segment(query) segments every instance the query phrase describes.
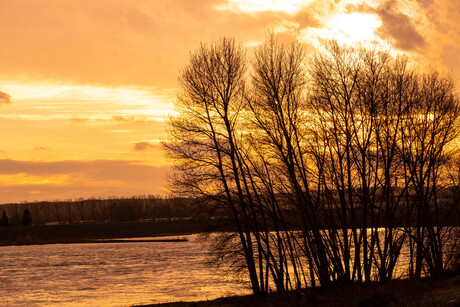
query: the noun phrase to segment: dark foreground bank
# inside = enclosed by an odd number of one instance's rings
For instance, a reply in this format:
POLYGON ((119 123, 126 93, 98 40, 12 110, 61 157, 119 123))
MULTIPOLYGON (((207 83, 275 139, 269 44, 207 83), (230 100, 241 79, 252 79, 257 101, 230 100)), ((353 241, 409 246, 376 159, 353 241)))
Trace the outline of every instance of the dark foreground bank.
POLYGON ((460 306, 460 275, 451 278, 439 281, 427 280, 394 280, 384 285, 379 284, 363 285, 351 285, 336 287, 329 289, 306 289, 299 291, 280 293, 272 293, 265 297, 243 296, 227 297, 209 301, 187 302, 147 305, 145 306, 198 307, 223 306, 328 306, 403 306, 460 306))
POLYGON ((0 246, 15 245, 49 244, 64 243, 101 243, 106 242, 111 239, 130 238, 156 237, 163 236, 180 236, 208 231, 214 227, 218 220, 191 220, 168 220, 148 222, 131 222, 109 223, 93 223, 81 224, 59 225, 18 226, 0 227, 0 246))

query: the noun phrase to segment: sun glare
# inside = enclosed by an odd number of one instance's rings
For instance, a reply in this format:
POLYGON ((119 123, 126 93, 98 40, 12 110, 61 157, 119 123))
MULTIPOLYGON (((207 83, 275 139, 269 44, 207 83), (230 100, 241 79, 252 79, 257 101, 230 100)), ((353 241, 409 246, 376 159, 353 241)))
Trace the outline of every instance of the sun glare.
POLYGON ((313 43, 317 47, 321 46, 320 41, 325 39, 329 40, 334 39, 341 43, 352 43, 376 40, 380 40, 376 34, 377 29, 381 26, 382 22, 378 16, 372 14, 355 13, 351 14, 338 14, 333 16, 328 19, 323 21, 323 28, 309 28, 301 31, 300 39, 313 43))
POLYGON ((355 42, 367 40, 371 40, 375 38, 375 33, 376 29, 380 27, 381 23, 377 16, 372 14, 367 14, 356 13, 352 14, 343 14, 335 15, 325 26, 330 29, 335 33, 339 34, 349 41, 355 42))
POLYGON ((247 0, 230 0, 224 4, 217 7, 220 10, 242 11, 249 13, 254 13, 266 11, 278 11, 287 13, 292 14, 298 12, 302 7, 312 1, 310 0, 247 0))

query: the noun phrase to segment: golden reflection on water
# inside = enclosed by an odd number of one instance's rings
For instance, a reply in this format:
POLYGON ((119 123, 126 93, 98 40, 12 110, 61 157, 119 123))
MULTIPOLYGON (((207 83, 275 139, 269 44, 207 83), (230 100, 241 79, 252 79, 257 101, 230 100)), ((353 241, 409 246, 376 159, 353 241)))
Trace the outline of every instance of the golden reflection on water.
MULTIPOLYGON (((239 279, 235 276, 205 265, 208 246, 196 235, 189 235, 186 242, 154 242, 83 244, 65 244, 0 247, 0 292, 0 306, 130 306, 136 304, 142 304, 184 301, 210 300, 220 297, 247 294, 251 293, 247 278, 239 279)), ((402 248, 395 270, 394 278, 407 277, 409 258, 409 249, 406 241, 402 248)), ((379 229, 379 237, 383 235, 383 229, 379 229)), ((448 241, 445 247, 449 248, 448 241)))
POLYGON ((129 306, 135 304, 142 304, 213 299, 218 297, 250 293, 249 289, 239 282, 235 276, 228 275, 209 267, 205 264, 207 249, 206 244, 200 241, 197 235, 190 235, 187 242, 117 243, 91 244, 67 244, 0 247, 0 306, 129 306))

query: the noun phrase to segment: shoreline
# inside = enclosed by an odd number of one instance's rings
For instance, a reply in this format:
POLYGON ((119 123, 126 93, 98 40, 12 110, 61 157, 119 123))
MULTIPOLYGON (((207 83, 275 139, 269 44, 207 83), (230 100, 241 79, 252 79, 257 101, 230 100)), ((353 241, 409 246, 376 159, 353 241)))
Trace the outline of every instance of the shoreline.
POLYGON ((151 221, 117 222, 81 223, 69 224, 47 225, 34 225, 30 226, 12 225, 4 227, 0 227, 0 246, 29 245, 58 244, 85 243, 100 243, 99 240, 107 240, 131 238, 161 237, 166 236, 181 236, 200 233, 218 232, 222 230, 222 219, 186 219, 178 220, 173 219, 169 220, 151 221))
POLYGON ((186 242, 189 240, 183 237, 191 234, 184 234, 180 235, 176 238, 160 239, 163 237, 176 237, 176 235, 165 234, 156 236, 159 239, 141 239, 131 238, 109 239, 87 239, 69 240, 49 241, 33 242, 29 244, 26 242, 19 244, 15 242, 12 244, 0 244, 0 247, 16 246, 39 245, 69 244, 97 244, 118 243, 122 244, 129 243, 154 243, 177 242, 186 242))
POLYGON ((138 241, 149 242, 182 241, 181 236, 207 232, 210 228, 211 223, 204 223, 198 220, 188 220, 186 221, 166 221, 144 222, 104 223, 73 224, 63 225, 12 226, 4 227, 0 227, 0 246, 33 245, 56 244, 97 243, 129 243, 133 240, 126 240, 132 238, 137 238, 138 241), (161 239, 161 237, 176 237, 169 239, 161 239))

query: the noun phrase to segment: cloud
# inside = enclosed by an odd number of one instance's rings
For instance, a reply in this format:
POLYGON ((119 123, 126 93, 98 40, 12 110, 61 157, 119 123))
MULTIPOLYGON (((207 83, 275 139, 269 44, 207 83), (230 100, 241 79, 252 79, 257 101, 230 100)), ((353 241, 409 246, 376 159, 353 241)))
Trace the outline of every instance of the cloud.
POLYGON ((134 175, 135 172, 148 169, 148 170, 152 171, 156 168, 145 164, 141 161, 109 160, 99 160, 85 161, 73 160, 49 162, 25 161, 6 159, 0 159, 0 175, 25 174, 36 175, 41 176, 61 174, 75 174, 82 173, 92 178, 103 179, 113 178, 112 175, 116 174, 117 176, 130 173, 134 176, 128 178, 135 178, 141 174, 134 175), (106 174, 105 172, 109 169, 112 170, 106 174))
POLYGON ((397 47, 403 50, 414 50, 425 45, 425 39, 417 30, 412 22, 410 17, 396 10, 398 9, 395 1, 389 1, 384 4, 376 9, 375 8, 375 13, 377 13, 382 20, 381 33, 384 36, 395 39, 396 47, 397 47))
MULTIPOLYGON (((148 116, 142 115, 138 116, 130 115, 129 116, 117 115, 110 116, 106 115, 100 115, 99 117, 91 116, 93 117, 83 116, 75 116, 68 119, 74 123, 86 123, 91 122, 106 123, 110 124, 111 123, 116 123, 120 124, 127 123, 144 123, 157 124, 161 124, 162 120, 155 118, 152 116, 148 116)), ((137 111, 140 112, 142 111, 137 111)))
POLYGON ((7 94, 7 93, 0 91, 0 104, 7 104, 11 103, 11 99, 10 95, 7 94))
MULTIPOLYGON (((284 35, 292 34, 297 37, 302 30, 310 28, 321 29, 330 17, 338 13, 348 13, 345 7, 367 6, 369 13, 377 14, 382 21, 380 36, 395 39, 396 47, 406 50, 418 50, 431 42, 431 37, 414 17, 419 15, 418 9, 427 16, 432 14, 439 23, 444 23, 445 15, 434 14, 438 7, 449 8, 448 15, 458 9, 458 0, 368 1, 363 0, 351 1, 293 0, 283 4, 283 8, 293 7, 292 13, 287 13, 282 10, 265 10, 281 1, 260 4, 261 10, 234 10, 230 0, 203 0, 199 1, 181 0, 160 1, 138 0, 61 1, 49 0, 23 0, 19 2, 5 1, 0 12, 0 19, 7 31, 0 32, 0 40, 10 42, 0 48, 0 64, 3 76, 10 78, 31 75, 46 79, 84 83, 122 86, 129 85, 151 86, 162 89, 176 87, 177 74, 187 61, 189 51, 197 48, 200 41, 208 42, 223 36, 234 36, 244 44, 262 41, 267 30, 282 27, 286 28, 284 35)), ((458 19, 455 14, 447 18, 456 24, 458 19)), ((248 1, 232 1, 246 6, 248 1)), ((448 31, 454 31, 459 28, 454 24, 448 31)))
POLYGON ((144 142, 138 142, 134 144, 134 150, 137 151, 146 151, 150 149, 157 149, 158 147, 158 145, 152 144, 153 143, 142 141, 144 142))
POLYGON ((434 0, 417 0, 417 2, 418 2, 422 5, 427 7, 431 5, 432 3, 433 5, 434 0))
POLYGON ((144 116, 131 116, 114 115, 116 116, 112 116, 112 120, 118 122, 158 122, 158 120, 149 118, 150 117, 144 116))
POLYGON ((6 159, 0 159, 0 193, 2 193, 2 202, 41 200, 47 200, 97 196, 95 197, 123 196, 165 193, 166 183, 164 177, 171 167, 167 166, 154 167, 139 161, 107 160, 81 161, 64 161, 48 162, 22 161, 6 159))
POLYGON ((127 116, 115 115, 117 116, 113 116, 112 119, 116 121, 124 122, 129 121, 133 121, 135 119, 134 116, 127 116))
POLYGON ((69 119, 71 120, 71 121, 75 123, 85 123, 89 121, 90 119, 87 117, 76 116, 69 119))
POLYGON ((39 151, 44 152, 51 150, 50 149, 50 148, 43 146, 37 146, 32 150, 37 151, 41 152, 39 151))
POLYGON ((272 12, 265 12, 255 15, 225 11, 220 11, 214 8, 225 0, 190 1, 186 0, 162 1, 136 0, 63 1, 45 0, 41 1, 25 0, 19 3, 13 2, 2 3, 0 14, 2 25, 9 30, 0 32, 0 39, 10 42, 0 48, 0 64, 3 76, 16 77, 26 76, 80 83, 100 84, 122 86, 129 85, 154 86, 162 89, 176 87, 177 73, 186 61, 190 50, 198 47, 200 41, 209 41, 224 35, 234 35, 238 32, 238 39, 246 41, 259 37, 275 21, 280 19, 282 15, 272 12))
POLYGON ((283 12, 292 14, 298 12, 301 7, 305 6, 305 3, 308 3, 308 0, 294 0, 286 1, 288 0, 280 1, 262 1, 256 2, 252 1, 231 0, 227 0, 226 2, 220 5, 215 6, 217 10, 228 10, 236 12, 244 12, 255 13, 268 11, 283 12))

